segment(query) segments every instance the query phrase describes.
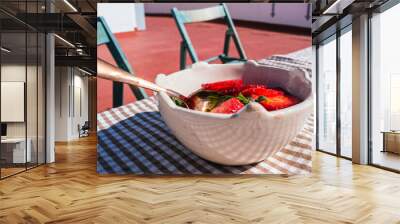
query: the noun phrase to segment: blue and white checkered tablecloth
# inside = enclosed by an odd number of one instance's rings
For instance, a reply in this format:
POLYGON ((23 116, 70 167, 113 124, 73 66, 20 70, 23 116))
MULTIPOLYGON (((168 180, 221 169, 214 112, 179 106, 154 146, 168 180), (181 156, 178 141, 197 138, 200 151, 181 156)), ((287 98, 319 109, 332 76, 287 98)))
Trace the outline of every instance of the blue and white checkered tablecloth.
MULTIPOLYGON (((147 174, 163 175, 223 174, 303 174, 311 172, 312 153, 313 117, 311 116, 303 129, 296 138, 276 154, 257 164, 242 166, 224 166, 203 159, 193 153, 179 142, 167 127, 158 111, 155 98, 150 98, 109 110, 98 114, 98 153, 97 170, 99 174, 147 174)), ((284 67, 295 67, 303 69, 311 75, 311 66, 309 62, 282 56, 276 56, 265 60, 261 60, 260 63, 271 64, 284 67)))

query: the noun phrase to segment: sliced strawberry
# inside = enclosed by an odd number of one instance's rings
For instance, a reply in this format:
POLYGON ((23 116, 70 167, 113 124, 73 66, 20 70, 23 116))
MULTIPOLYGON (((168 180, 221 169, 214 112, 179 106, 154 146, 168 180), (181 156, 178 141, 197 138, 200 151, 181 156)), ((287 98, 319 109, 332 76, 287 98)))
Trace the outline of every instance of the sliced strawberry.
POLYGON ((225 93, 235 93, 239 92, 242 88, 243 87, 243 83, 241 79, 237 79, 239 80, 227 80, 218 82, 202 84, 201 87, 205 90, 220 92, 225 93))
MULTIPOLYGON (((251 94, 249 95, 253 100, 257 100, 260 96, 259 95, 251 94)), ((246 96, 248 97, 248 95, 246 96)))
POLYGON ((239 99, 235 98, 231 98, 223 102, 213 109, 211 112, 218 113, 234 113, 240 110, 244 105, 239 99))
POLYGON ((245 84, 247 85, 243 85, 242 91, 243 90, 251 88, 267 88, 267 87, 266 85, 258 84, 245 84))
POLYGON ((243 90, 242 93, 245 96, 250 96, 254 95, 261 96, 270 97, 274 97, 280 95, 284 95, 284 93, 282 90, 274 89, 269 89, 262 87, 251 87, 253 88, 248 88, 243 90))
POLYGON ((277 110, 279 109, 283 109, 289 107, 298 103, 299 101, 300 100, 293 96, 279 95, 277 96, 271 97, 267 97, 267 99, 259 103, 261 104, 269 111, 277 110))

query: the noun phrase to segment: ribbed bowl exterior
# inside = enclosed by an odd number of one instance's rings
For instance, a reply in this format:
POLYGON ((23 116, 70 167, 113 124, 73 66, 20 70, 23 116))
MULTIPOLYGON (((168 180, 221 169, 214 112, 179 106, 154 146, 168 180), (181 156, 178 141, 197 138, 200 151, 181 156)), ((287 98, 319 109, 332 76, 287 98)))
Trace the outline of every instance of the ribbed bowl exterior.
POLYGON ((162 75, 158 76, 156 81, 159 85, 188 94, 198 89, 202 83, 238 78, 243 78, 244 82, 265 84, 268 86, 283 85, 269 76, 280 75, 286 84, 280 87, 289 89, 292 94, 297 95, 294 91, 302 92, 299 97, 303 99, 301 103, 286 109, 270 112, 266 111, 259 103, 251 103, 236 114, 218 114, 195 111, 177 107, 164 92, 158 95, 159 110, 165 122, 180 142, 202 158, 224 165, 242 165, 255 163, 263 160, 279 151, 293 139, 303 127, 308 116, 312 113, 313 107, 311 87, 311 83, 304 72, 299 70, 283 70, 278 73, 274 68, 259 65, 253 61, 245 64, 231 65, 209 65, 205 64, 197 65, 192 68, 175 73, 168 76, 162 75), (294 76, 296 80, 291 80, 294 76))

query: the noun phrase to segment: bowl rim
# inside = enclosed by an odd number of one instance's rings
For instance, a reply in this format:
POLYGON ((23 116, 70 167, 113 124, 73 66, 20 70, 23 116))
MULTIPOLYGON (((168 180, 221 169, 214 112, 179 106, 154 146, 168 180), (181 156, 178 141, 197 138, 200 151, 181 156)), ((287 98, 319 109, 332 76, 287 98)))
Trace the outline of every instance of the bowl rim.
MULTIPOLYGON (((310 94, 301 102, 292 106, 282 109, 273 111, 269 111, 265 109, 262 105, 256 102, 251 102, 236 112, 231 114, 227 114, 207 112, 199 111, 181 107, 177 106, 168 95, 164 92, 158 92, 157 96, 159 100, 163 100, 172 110, 176 110, 184 113, 195 114, 204 117, 224 119, 229 119, 243 116, 247 112, 252 112, 256 111, 270 117, 275 116, 282 114, 288 114, 294 113, 308 109, 313 106, 313 98, 314 92, 311 90, 310 94)), ((209 64, 205 62, 197 62, 190 68, 184 69, 197 69, 204 66, 230 66, 235 64, 209 64)), ((254 64, 252 65, 257 66, 266 67, 270 67, 277 68, 269 65, 260 64, 253 60, 250 60, 244 63, 254 64)), ((312 89, 312 82, 310 78, 306 74, 304 70, 297 68, 293 69, 300 71, 304 76, 310 83, 312 89)), ((159 74, 156 78, 156 83, 158 79, 164 79, 169 77, 163 74, 159 74)), ((181 71, 177 71, 176 73, 181 71)))

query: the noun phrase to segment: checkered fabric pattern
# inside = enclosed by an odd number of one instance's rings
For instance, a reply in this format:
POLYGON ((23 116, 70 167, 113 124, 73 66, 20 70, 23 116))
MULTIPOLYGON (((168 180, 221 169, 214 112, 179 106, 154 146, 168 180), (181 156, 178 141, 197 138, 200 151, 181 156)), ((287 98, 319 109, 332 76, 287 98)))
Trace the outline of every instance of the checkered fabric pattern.
MULTIPOLYGON (((174 136, 163 121, 156 104, 156 100, 152 97, 147 99, 109 110, 98 114, 98 153, 97 170, 99 174, 125 174, 168 175, 219 174, 306 174, 311 171, 312 155, 313 115, 308 119, 302 131, 287 145, 274 155, 256 164, 241 166, 227 166, 216 164, 201 158, 182 145, 174 136)), ((282 67, 294 67, 302 69, 311 75, 311 63, 292 58, 281 56, 275 56, 259 62, 262 63, 282 67)))

